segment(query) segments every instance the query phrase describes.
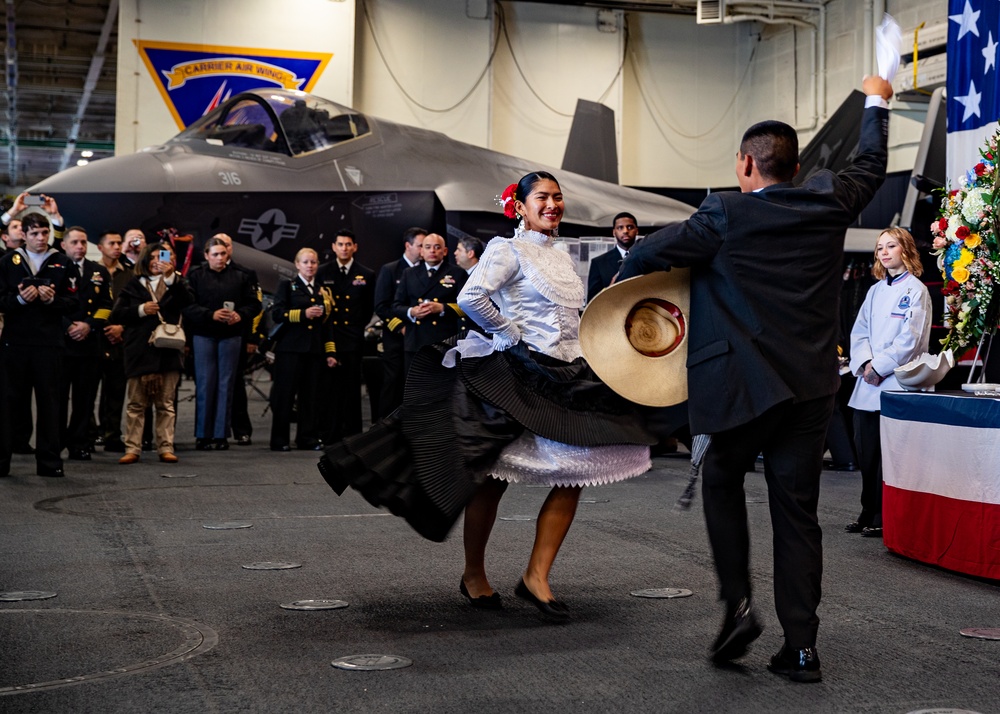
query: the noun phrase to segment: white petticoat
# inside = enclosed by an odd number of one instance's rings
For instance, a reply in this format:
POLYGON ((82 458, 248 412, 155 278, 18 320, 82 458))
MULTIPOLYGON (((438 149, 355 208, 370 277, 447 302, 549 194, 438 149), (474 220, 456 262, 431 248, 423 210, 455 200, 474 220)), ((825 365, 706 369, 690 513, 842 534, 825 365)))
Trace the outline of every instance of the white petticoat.
POLYGON ((574 446, 546 439, 527 431, 503 450, 491 473, 493 477, 510 482, 556 486, 593 486, 618 482, 644 473, 651 468, 649 446, 640 445, 574 446))

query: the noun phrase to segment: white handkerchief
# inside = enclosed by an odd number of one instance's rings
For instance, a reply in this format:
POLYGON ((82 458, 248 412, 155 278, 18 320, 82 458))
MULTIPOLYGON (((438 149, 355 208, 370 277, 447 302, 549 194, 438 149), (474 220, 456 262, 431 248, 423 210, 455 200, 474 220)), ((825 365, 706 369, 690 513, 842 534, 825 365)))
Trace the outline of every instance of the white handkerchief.
POLYGON ((447 368, 454 368, 458 357, 467 358, 486 357, 494 351, 494 344, 492 339, 474 331, 470 331, 467 338, 458 340, 456 346, 448 350, 443 357, 442 365, 447 368))
POLYGON ((891 83, 896 73, 900 62, 901 29, 892 16, 884 14, 882 22, 876 29, 876 56, 879 76, 891 83))

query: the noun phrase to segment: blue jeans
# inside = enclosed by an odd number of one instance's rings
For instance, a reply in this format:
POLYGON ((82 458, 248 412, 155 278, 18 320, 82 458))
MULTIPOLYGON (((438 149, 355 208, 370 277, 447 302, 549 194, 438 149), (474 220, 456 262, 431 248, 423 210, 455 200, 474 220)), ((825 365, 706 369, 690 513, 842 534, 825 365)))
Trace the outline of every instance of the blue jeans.
POLYGON ((196 394, 196 438, 224 439, 228 437, 230 426, 231 403, 242 339, 238 336, 226 338, 203 337, 195 335, 193 341, 196 394))

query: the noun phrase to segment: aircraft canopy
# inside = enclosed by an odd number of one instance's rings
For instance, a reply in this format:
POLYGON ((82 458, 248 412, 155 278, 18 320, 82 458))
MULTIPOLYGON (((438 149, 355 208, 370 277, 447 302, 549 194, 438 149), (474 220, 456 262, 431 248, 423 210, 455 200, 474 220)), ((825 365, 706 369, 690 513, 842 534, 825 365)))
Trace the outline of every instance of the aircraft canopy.
POLYGON ((370 133, 368 121, 363 115, 327 100, 297 91, 263 89, 240 94, 201 118, 177 136, 175 140, 200 140, 214 145, 246 148, 297 156, 325 149, 370 133))

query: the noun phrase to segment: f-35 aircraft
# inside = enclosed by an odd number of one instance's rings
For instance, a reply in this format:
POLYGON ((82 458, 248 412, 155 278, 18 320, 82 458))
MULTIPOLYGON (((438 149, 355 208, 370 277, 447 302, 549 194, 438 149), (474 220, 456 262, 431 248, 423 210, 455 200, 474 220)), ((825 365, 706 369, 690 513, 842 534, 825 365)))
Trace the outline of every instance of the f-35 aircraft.
MULTIPOLYGON (((327 252, 335 231, 346 226, 358 234, 361 261, 373 267, 399 257, 404 229, 415 224, 445 234, 452 245, 464 233, 483 238, 512 234, 513 223, 504 218, 495 197, 523 174, 547 166, 453 140, 439 133, 374 118, 320 98, 297 91, 260 89, 235 96, 162 145, 68 169, 32 187, 31 191, 55 196, 67 221, 84 225, 94 235, 108 228, 141 227, 149 235, 167 227, 192 236, 197 247, 213 234, 222 231, 234 237, 236 260, 257 270, 264 290, 271 290, 282 276, 290 274, 293 255, 304 246, 327 252)), ((620 211, 633 212, 644 229, 688 218, 693 209, 677 201, 564 170, 548 169, 556 175, 567 199, 563 235, 610 235, 611 218, 620 211)), ((602 147, 591 144, 590 151, 599 152, 602 147)))

